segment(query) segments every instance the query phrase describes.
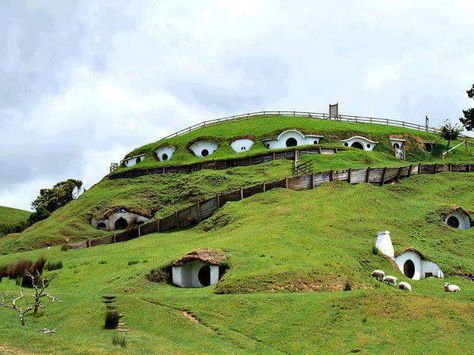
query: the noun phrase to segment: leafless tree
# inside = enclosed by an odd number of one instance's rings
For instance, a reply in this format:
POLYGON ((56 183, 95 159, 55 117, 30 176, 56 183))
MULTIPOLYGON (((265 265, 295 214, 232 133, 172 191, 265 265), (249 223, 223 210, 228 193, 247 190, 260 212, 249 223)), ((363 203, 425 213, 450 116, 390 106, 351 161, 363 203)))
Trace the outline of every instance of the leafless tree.
POLYGON ((32 275, 32 274, 26 270, 25 275, 31 279, 32 285, 35 290, 33 297, 34 299, 33 313, 35 317, 36 317, 40 308, 43 308, 42 301, 44 297, 50 298, 53 302, 56 301, 61 302, 60 299, 45 292, 46 288, 50 285, 50 283, 54 278, 50 278, 47 282, 37 270, 36 275, 32 275))
POLYGON ((20 289, 20 295, 16 298, 12 300, 11 304, 6 303, 5 300, 2 295, 0 302, 0 306, 14 310, 17 312, 22 325, 22 326, 26 326, 26 322, 25 315, 33 310, 33 306, 26 304, 25 308, 20 308, 22 307, 18 306, 17 302, 21 300, 25 300, 25 297, 23 293, 23 289, 20 289))

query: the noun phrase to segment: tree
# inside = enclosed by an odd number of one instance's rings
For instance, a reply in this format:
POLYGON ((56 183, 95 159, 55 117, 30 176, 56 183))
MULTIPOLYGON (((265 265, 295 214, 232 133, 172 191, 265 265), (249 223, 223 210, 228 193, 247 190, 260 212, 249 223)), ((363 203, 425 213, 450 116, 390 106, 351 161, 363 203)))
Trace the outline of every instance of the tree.
POLYGON ((25 300, 25 297, 21 288, 20 290, 20 295, 12 300, 11 304, 7 304, 4 299, 3 296, 0 300, 0 306, 11 309, 17 312, 21 323, 23 327, 26 325, 26 321, 25 317, 27 313, 31 312, 33 309, 33 307, 27 303, 26 304, 23 308, 19 306, 18 306, 17 302, 20 300, 25 300))
MULTIPOLYGON (((470 108, 466 110, 463 110, 464 117, 459 119, 462 124, 467 131, 471 131, 474 130, 474 108, 470 108)), ((471 89, 467 91, 466 91, 469 98, 474 99, 474 84, 473 84, 471 89)))
POLYGON ((452 141, 456 140, 459 136, 462 130, 462 126, 461 128, 458 124, 452 124, 446 120, 440 127, 439 130, 440 130, 440 134, 444 139, 448 140, 448 143, 447 148, 449 148, 451 141, 452 141))
POLYGON ((46 289, 50 284, 53 279, 45 280, 41 275, 39 271, 36 271, 36 275, 31 274, 30 272, 26 271, 25 275, 31 279, 31 283, 35 291, 33 298, 34 298, 33 315, 36 317, 40 308, 43 308, 42 302, 42 298, 46 297, 51 299, 53 302, 56 301, 61 302, 61 300, 56 297, 49 294, 45 292, 46 289))
POLYGON ((50 214, 59 208, 64 206, 78 196, 82 186, 81 180, 69 179, 68 180, 55 184, 53 188, 41 189, 38 197, 32 202, 32 207, 37 211, 31 217, 32 222, 47 218, 50 214))

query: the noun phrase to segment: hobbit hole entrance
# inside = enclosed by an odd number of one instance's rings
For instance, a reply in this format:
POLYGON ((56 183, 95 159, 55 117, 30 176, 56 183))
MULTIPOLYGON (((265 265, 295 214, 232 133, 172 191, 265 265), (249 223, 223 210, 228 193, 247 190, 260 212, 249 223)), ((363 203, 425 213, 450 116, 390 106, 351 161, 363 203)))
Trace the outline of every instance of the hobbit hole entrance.
POLYGON ((127 229, 128 225, 128 222, 122 217, 120 217, 115 223, 115 229, 119 230, 120 229, 127 229))
MULTIPOLYGON (((361 143, 357 142, 353 142, 355 143, 352 143, 351 147, 359 149, 364 149, 361 143)), ((370 147, 370 145, 367 146, 370 147)))
POLYGON ((286 142, 286 146, 288 147, 292 147, 297 146, 297 141, 296 139, 292 137, 293 138, 288 138, 286 142))
POLYGON ((425 143, 424 146, 425 146, 425 150, 428 152, 432 152, 432 144, 428 143, 425 143))
POLYGON ((404 263, 403 269, 405 276, 410 277, 408 278, 413 278, 413 277, 415 273, 415 266, 413 261, 409 259, 404 263))
POLYGON ((106 226, 104 222, 99 222, 101 223, 98 223, 97 227, 100 229, 106 229, 106 226))
POLYGON ((198 273, 198 279, 200 283, 204 286, 209 286, 211 283, 211 273, 210 266, 208 265, 204 265, 206 266, 201 267, 198 273))
POLYGON ((458 218, 454 216, 450 216, 447 220, 447 223, 450 227, 455 228, 459 228, 460 224, 459 220, 458 218))

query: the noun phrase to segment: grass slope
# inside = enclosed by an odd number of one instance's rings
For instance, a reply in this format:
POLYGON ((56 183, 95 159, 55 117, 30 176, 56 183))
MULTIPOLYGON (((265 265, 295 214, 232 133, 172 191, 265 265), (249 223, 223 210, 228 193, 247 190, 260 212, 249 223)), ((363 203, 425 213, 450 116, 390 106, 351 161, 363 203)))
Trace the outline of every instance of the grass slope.
POLYGON ((24 222, 29 218, 30 212, 18 209, 7 207, 0 206, 0 226, 10 226, 15 225, 19 223, 24 222))
MULTIPOLYGON (((23 257, 34 258, 43 255, 52 261, 63 261, 64 269, 59 270, 49 291, 63 299, 61 304, 48 304, 44 316, 29 320, 28 328, 22 331, 14 313, 3 308, 0 326, 1 346, 44 352, 105 353, 122 351, 110 345, 113 331, 102 330, 104 306, 101 302, 102 294, 117 294, 117 305, 130 331, 127 335, 127 351, 137 353, 229 352, 234 353, 263 352, 316 352, 327 353, 356 351, 417 353, 470 352, 474 344, 473 338, 474 284, 453 274, 474 272, 474 229, 459 231, 444 225, 440 214, 453 204, 463 205, 467 210, 474 210, 473 174, 422 175, 403 180, 400 184, 383 186, 331 183, 309 191, 276 190, 241 201, 229 203, 212 218, 193 228, 170 233, 154 234, 118 244, 65 252, 56 248, 0 256, 0 265, 23 257), (390 229, 396 252, 412 246, 439 264, 446 274, 449 282, 458 283, 463 291, 457 295, 442 292, 443 280, 432 278, 419 281, 410 280, 414 292, 405 293, 368 278, 369 271, 379 268, 406 280, 384 257, 371 254, 377 230, 390 229), (149 283, 144 277, 151 269, 162 266, 192 250, 204 247, 225 250, 232 267, 217 286, 200 289, 182 289, 166 284, 149 283), (62 325, 54 341, 37 330, 62 325), (354 291, 339 291, 348 277, 354 291), (181 310, 187 310, 201 321, 197 323, 184 316, 181 310), (337 291, 333 292, 286 292, 291 291, 337 291)), ((4 280, 0 284, 0 291, 12 296, 17 288, 13 281, 4 280)))

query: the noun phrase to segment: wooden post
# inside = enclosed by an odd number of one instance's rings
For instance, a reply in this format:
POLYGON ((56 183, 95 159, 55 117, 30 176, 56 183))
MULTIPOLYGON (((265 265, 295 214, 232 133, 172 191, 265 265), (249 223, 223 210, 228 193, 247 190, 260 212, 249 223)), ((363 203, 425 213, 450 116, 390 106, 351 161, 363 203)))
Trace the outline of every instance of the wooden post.
POLYGON ((369 183, 370 171, 370 167, 368 167, 366 171, 365 183, 369 183))
POLYGON ((399 183, 400 181, 400 177, 402 169, 402 168, 401 166, 398 170, 396 177, 396 182, 399 183))
POLYGON ((412 173, 412 164, 410 164, 408 173, 408 177, 410 177, 412 173))
POLYGON ((418 174, 422 174, 422 170, 421 169, 422 165, 420 162, 418 165, 418 174))
POLYGON ((439 165, 435 164, 434 165, 433 174, 436 174, 437 172, 437 166, 439 165))
POLYGON ((217 197, 217 206, 219 209, 220 205, 220 194, 218 194, 217 197))
POLYGON ((310 178, 311 176, 311 185, 310 185, 312 190, 313 188, 314 190, 314 173, 311 173, 310 178))
POLYGON ((467 172, 470 173, 471 171, 471 165, 469 164, 467 164, 467 172))
POLYGON ((381 181, 380 184, 380 186, 383 186, 385 181, 384 182, 387 168, 386 167, 383 169, 381 181))
POLYGON ((333 174, 333 170, 332 169, 329 173, 329 181, 333 182, 332 181, 334 180, 333 174))
POLYGON ((201 211, 200 202, 197 203, 197 209, 198 219, 200 222, 202 218, 201 217, 201 211))
POLYGON ((266 192, 266 184, 264 181, 263 186, 262 190, 263 188, 263 192, 266 192))
POLYGON ((348 172, 348 176, 347 179, 349 184, 351 184, 351 173, 352 169, 350 167, 347 172, 348 172))
POLYGON ((116 243, 116 234, 113 234, 112 237, 112 243, 116 243))
POLYGON ((161 232, 161 219, 158 219, 157 222, 157 232, 161 232))
POLYGON ((288 177, 286 177, 285 180, 285 188, 289 189, 288 188, 288 177))
POLYGON ((241 201, 244 197, 243 190, 243 188, 240 188, 240 199, 241 201))
POLYGON ((141 225, 138 225, 138 237, 142 236, 141 235, 141 225))
POLYGON ((451 172, 452 170, 452 166, 450 162, 448 165, 448 171, 451 172))
POLYGON ((275 160, 276 158, 275 152, 272 152, 272 160, 275 160))
POLYGON ((91 241, 89 238, 86 243, 86 247, 91 247, 91 241))

